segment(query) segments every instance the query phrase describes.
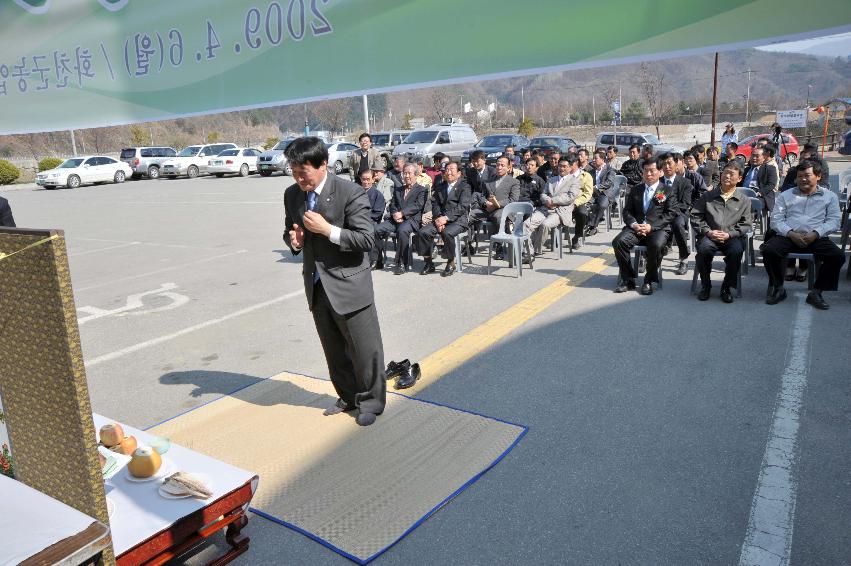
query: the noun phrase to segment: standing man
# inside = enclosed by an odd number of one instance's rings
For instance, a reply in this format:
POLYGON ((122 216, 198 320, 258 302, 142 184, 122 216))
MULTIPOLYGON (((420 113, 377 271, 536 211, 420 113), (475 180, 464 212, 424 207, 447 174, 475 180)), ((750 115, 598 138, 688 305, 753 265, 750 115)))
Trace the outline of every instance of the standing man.
POLYGON ((643 183, 632 188, 627 197, 624 209, 624 217, 626 225, 613 241, 613 245, 619 268, 620 280, 614 292, 622 293, 636 288, 636 273, 630 257, 634 245, 643 245, 647 247, 647 262, 644 282, 640 291, 642 295, 649 295, 653 293, 652 283, 658 283, 658 272, 664 246, 667 240, 669 227, 678 212, 676 196, 673 188, 669 188, 659 181, 662 171, 656 161, 648 160, 643 163, 643 183))
POLYGON ((353 180, 359 184, 361 175, 364 171, 368 171, 374 168, 376 161, 380 156, 377 150, 371 147, 371 138, 369 134, 365 132, 359 136, 358 141, 360 149, 352 151, 349 155, 349 172, 353 180))
POLYGON ((807 303, 822 311, 830 308, 822 296, 822 291, 837 291, 840 270, 845 261, 844 252, 828 237, 840 227, 840 211, 838 197, 833 192, 818 185, 822 173, 820 164, 812 161, 804 161, 797 165, 797 188, 780 193, 777 198, 775 209, 771 216, 771 226, 777 235, 766 241, 761 247, 765 268, 769 277, 769 285, 766 303, 773 306, 787 297, 784 287, 784 266, 787 255, 792 252, 813 254, 820 265, 813 287, 806 299, 807 303))
POLYGON ((726 303, 733 303, 731 288, 737 287, 738 276, 745 247, 743 236, 752 229, 751 200, 736 188, 743 173, 741 165, 735 160, 727 164, 721 176, 721 186, 703 194, 692 209, 691 218, 699 239, 696 252, 696 266, 701 282, 701 289, 698 295, 698 300, 705 301, 709 299, 711 290, 710 271, 715 252, 721 251, 724 255, 725 267, 725 276, 722 284, 720 297, 726 303))
POLYGON ((3 197, 0 197, 0 226, 7 227, 16 227, 16 226, 8 200, 3 197))
POLYGON ((321 139, 314 137, 302 137, 292 142, 285 152, 296 182, 285 190, 284 200, 286 229, 283 238, 295 256, 304 250, 303 277, 307 299, 325 355, 331 380, 339 397, 335 404, 325 410, 326 416, 357 410, 356 422, 362 426, 371 425, 384 410, 386 393, 382 339, 375 305, 371 273, 366 255, 373 246, 375 237, 370 215, 370 205, 365 191, 353 183, 327 173, 328 152, 321 139))

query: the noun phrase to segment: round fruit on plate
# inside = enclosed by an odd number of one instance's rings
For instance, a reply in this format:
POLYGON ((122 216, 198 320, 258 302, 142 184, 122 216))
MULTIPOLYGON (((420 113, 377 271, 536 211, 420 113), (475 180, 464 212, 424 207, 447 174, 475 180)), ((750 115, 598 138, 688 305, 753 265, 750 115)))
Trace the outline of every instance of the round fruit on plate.
POLYGON ((159 471, 162 465, 162 459, 159 453, 149 447, 139 447, 133 453, 130 461, 127 465, 128 471, 131 475, 137 478, 151 478, 159 471))
POLYGON ((110 448, 119 444, 123 441, 125 437, 123 429, 121 425, 117 423, 109 423, 100 428, 100 443, 105 447, 110 448))
POLYGON ((127 455, 132 455, 137 448, 138 444, 136 438, 133 436, 128 436, 123 439, 119 444, 110 447, 110 450, 120 454, 127 455))

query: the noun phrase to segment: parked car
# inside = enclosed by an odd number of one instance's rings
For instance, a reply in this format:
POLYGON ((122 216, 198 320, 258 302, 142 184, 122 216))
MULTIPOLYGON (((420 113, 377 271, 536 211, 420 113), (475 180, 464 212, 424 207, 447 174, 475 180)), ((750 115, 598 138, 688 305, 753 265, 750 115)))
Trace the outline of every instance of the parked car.
POLYGON ((237 148, 233 149, 226 149, 213 158, 209 160, 207 169, 208 173, 220 178, 227 174, 237 174, 242 177, 257 172, 257 159, 261 152, 253 148, 237 148))
POLYGON ((261 176, 269 176, 276 172, 281 172, 286 175, 292 175, 292 171, 285 157, 284 152, 287 147, 295 138, 290 138, 279 141, 273 148, 261 153, 258 159, 258 169, 261 176))
POLYGON ((839 147, 838 152, 844 155, 851 155, 851 129, 844 134, 843 139, 843 144, 839 147))
POLYGON ((375 148, 384 159, 387 166, 391 168, 392 157, 394 148, 400 144, 412 130, 392 130, 394 131, 371 133, 370 136, 372 143, 372 147, 375 148))
POLYGON ((430 158, 438 151, 458 161, 462 156, 464 151, 479 141, 470 124, 446 123, 444 124, 434 124, 424 129, 412 131, 393 151, 393 156, 403 155, 407 158, 430 158))
POLYGON ((573 139, 562 136, 541 136, 532 138, 528 146, 529 150, 537 150, 547 156, 557 149, 564 155, 570 148, 578 145, 573 139))
MULTIPOLYGON (((781 144, 777 149, 780 153, 780 158, 785 159, 788 155, 788 160, 790 164, 795 163, 800 152, 799 145, 797 140, 793 134, 781 133, 781 144)), ((762 133, 749 136, 738 142, 737 155, 743 156, 746 160, 750 159, 752 151, 755 146, 760 140, 765 139, 771 142, 773 138, 773 133, 762 133)))
POLYGON ((132 177, 139 177, 146 176, 152 179, 158 178, 162 163, 167 159, 175 157, 177 154, 176 150, 170 147, 133 147, 122 149, 119 160, 127 163, 131 168, 133 173, 132 177))
POLYGON ((128 176, 132 175, 132 170, 127 163, 105 156, 82 156, 68 159, 56 168, 37 173, 36 183, 48 189, 53 189, 63 186, 74 189, 84 184, 106 182, 123 183, 128 176))
POLYGON ((161 166, 160 171, 160 176, 168 178, 176 178, 182 176, 193 178, 207 171, 209 158, 217 155, 224 150, 237 148, 236 144, 230 143, 216 143, 218 144, 196 145, 188 146, 179 152, 176 157, 164 161, 161 166))
POLYGON ((476 150, 481 150, 485 152, 485 159, 487 164, 494 164, 499 156, 505 152, 505 148, 510 145, 514 147, 517 155, 530 144, 530 140, 524 136, 515 134, 502 134, 500 135, 493 135, 484 137, 470 149, 464 151, 461 160, 463 165, 469 162, 469 155, 476 150))
POLYGON ((326 143, 326 147, 329 155, 328 160, 329 167, 338 175, 348 169, 348 160, 349 154, 358 147, 352 143, 344 142, 336 142, 334 143, 326 143))
POLYGON ((626 132, 603 132, 597 135, 595 146, 595 150, 604 149, 610 146, 616 145, 619 155, 628 155, 629 147, 633 144, 643 145, 650 144, 654 146, 654 155, 672 152, 682 153, 687 149, 682 147, 664 143, 657 137, 653 134, 644 132, 626 132))

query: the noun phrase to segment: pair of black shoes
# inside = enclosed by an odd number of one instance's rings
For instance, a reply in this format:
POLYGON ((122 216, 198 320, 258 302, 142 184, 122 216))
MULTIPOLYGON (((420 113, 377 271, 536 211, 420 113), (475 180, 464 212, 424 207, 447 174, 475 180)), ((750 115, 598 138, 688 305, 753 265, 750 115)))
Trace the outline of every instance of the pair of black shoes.
POLYGON ((425 264, 421 271, 420 270, 420 275, 426 275, 431 274, 436 272, 436 268, 434 263, 431 259, 427 259, 425 264))
POLYGON ((766 304, 770 305, 774 305, 779 303, 787 298, 787 292, 783 286, 775 287, 769 284, 767 291, 766 300, 766 304))
MULTIPOLYGON (((722 286, 720 297, 722 301, 728 304, 733 303, 734 299, 730 288, 722 286)), ((706 285, 701 287, 701 289, 698 294, 698 299, 701 301, 705 301, 710 298, 711 290, 711 286, 706 285)))
POLYGON ((393 274, 396 275, 400 275, 405 274, 408 270, 408 266, 402 263, 398 263, 394 266, 393 270, 393 274))
POLYGON ((410 388, 416 383, 421 376, 421 370, 418 363, 412 363, 407 359, 400 362, 390 361, 387 366, 385 373, 385 380, 397 379, 394 388, 398 390, 410 388))
POLYGON ((371 263, 370 269, 374 271, 379 270, 383 270, 384 268, 383 260, 379 259, 378 261, 371 263))

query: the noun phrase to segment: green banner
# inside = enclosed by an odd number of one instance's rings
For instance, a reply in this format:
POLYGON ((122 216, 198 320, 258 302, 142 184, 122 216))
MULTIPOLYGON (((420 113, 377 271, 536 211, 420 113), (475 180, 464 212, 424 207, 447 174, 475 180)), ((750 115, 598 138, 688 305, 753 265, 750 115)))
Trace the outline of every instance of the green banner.
POLYGON ((561 0, 521 3, 505 0, 0 0, 0 134, 46 131, 114 125, 408 88, 593 66, 763 44, 775 38, 804 38, 851 30, 851 0, 820 0, 816 5, 790 0, 713 0, 709 2, 610 0, 602 4, 561 0))

